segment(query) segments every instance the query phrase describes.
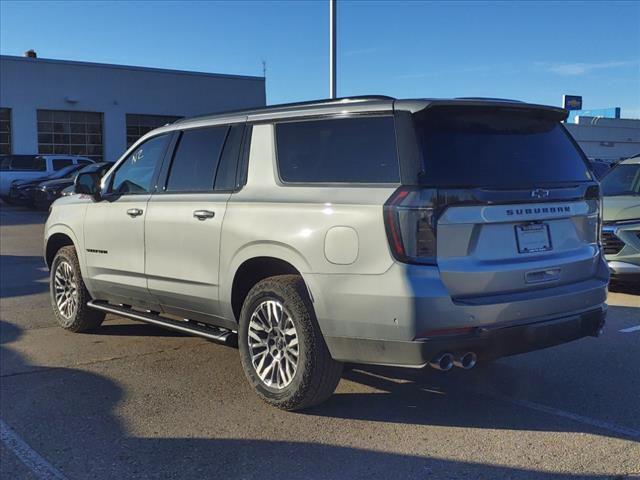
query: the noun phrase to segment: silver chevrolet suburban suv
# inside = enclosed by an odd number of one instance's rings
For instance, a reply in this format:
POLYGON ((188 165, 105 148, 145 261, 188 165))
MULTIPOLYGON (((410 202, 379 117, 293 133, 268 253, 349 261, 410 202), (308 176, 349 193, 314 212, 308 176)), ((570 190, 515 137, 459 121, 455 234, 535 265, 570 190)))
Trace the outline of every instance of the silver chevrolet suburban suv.
POLYGON ((601 251, 600 192, 583 155, 561 123, 567 112, 557 108, 496 99, 398 100, 387 97, 359 97, 279 106, 181 120, 148 133, 129 149, 101 179, 91 172, 77 176, 74 194, 54 202, 45 229, 45 258, 51 272, 51 301, 58 323, 73 332, 97 329, 107 312, 238 346, 245 375, 260 397, 281 409, 296 410, 318 404, 331 395, 340 379, 343 362, 420 368, 429 365, 440 370, 473 368, 476 362, 552 346, 584 337, 600 335, 604 324, 608 270, 601 251))

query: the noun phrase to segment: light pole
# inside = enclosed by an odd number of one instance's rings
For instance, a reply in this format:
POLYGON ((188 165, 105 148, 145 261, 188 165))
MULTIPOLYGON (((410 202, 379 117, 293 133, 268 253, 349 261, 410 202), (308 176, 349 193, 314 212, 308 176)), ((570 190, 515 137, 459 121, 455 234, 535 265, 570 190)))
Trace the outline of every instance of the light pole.
POLYGON ((330 48, 329 83, 330 81, 329 92, 329 96, 332 100, 337 97, 336 72, 337 63, 336 52, 336 0, 329 0, 329 17, 330 24, 329 28, 330 40, 329 44, 330 48))

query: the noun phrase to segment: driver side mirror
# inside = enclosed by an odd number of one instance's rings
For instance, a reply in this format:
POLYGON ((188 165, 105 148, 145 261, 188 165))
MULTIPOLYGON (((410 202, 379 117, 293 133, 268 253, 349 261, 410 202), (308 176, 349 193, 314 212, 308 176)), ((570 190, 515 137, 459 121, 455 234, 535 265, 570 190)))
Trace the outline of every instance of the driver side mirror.
POLYGON ((74 193, 79 194, 84 194, 92 196, 94 200, 99 201, 101 196, 100 177, 97 172, 85 172, 77 175, 74 182, 74 193))

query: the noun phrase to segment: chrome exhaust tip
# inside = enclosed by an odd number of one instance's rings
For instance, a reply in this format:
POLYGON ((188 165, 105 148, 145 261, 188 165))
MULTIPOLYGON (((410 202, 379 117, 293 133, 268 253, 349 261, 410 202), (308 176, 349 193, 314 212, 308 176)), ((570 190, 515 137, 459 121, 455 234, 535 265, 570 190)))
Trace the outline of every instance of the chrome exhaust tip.
POLYGON ((450 353, 444 353, 434 358, 428 364, 433 368, 442 371, 450 371, 454 364, 454 356, 450 353))
POLYGON ((455 357, 453 364, 457 367, 467 370, 472 369, 476 365, 477 361, 477 354, 473 352, 467 352, 455 357))

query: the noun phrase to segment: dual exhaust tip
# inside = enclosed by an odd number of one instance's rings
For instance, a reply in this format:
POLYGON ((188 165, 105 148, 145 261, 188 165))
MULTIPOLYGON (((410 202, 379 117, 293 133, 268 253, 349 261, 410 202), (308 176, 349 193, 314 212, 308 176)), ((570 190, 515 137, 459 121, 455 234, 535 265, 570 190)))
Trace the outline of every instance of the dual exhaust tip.
POLYGON ((429 362, 429 365, 433 368, 442 371, 450 371, 454 366, 466 370, 472 369, 477 364, 477 354, 474 352, 468 352, 455 355, 451 353, 447 352, 439 355, 429 362))

